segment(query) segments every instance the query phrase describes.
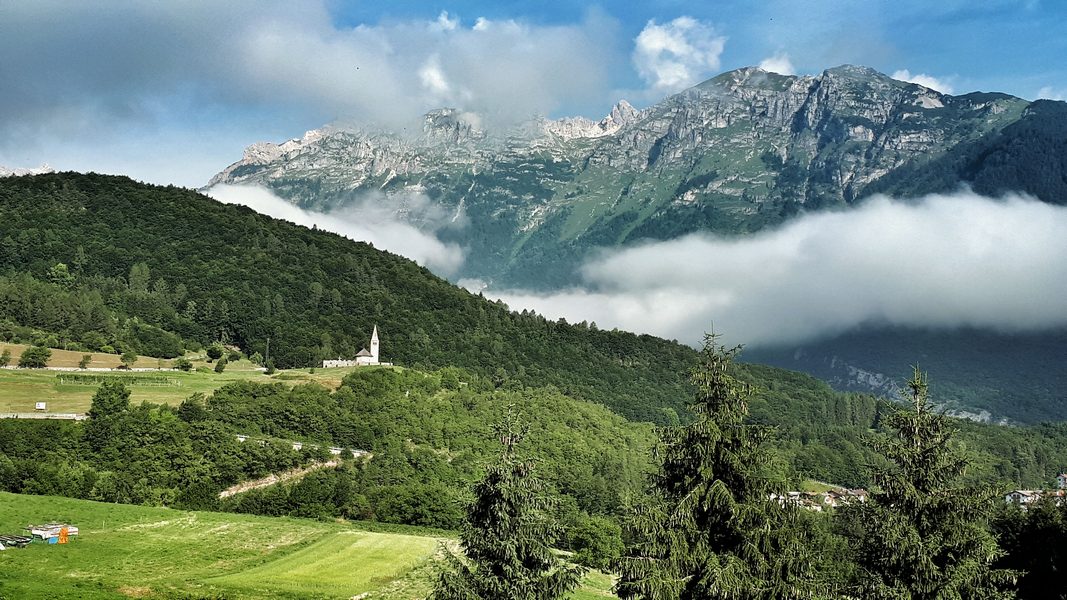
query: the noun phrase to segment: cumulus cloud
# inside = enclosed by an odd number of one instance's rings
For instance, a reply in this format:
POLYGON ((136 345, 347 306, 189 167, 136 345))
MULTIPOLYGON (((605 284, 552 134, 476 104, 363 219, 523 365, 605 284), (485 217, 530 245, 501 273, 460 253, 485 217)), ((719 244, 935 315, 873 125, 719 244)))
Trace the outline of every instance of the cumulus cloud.
POLYGON ((951 328, 969 326, 1007 331, 1035 330, 1067 324, 1067 263, 1062 257, 1067 231, 1067 209, 1016 196, 996 200, 964 192, 951 195, 932 195, 910 203, 877 196, 851 212, 809 214, 777 230, 739 239, 696 235, 606 253, 588 262, 582 270, 585 286, 555 293, 487 292, 507 302, 514 309, 531 308, 551 318, 564 317, 571 321, 592 320, 600 325, 644 332, 695 344, 712 327, 734 341, 756 346, 795 343, 839 333, 864 324, 951 328))
POLYGON ((454 273, 464 262, 463 250, 454 244, 444 243, 433 234, 437 230, 462 224, 461 215, 450 213, 420 194, 392 195, 387 199, 379 195, 363 196, 344 208, 326 213, 302 209, 277 196, 263 186, 215 185, 205 193, 224 203, 244 205, 260 213, 308 227, 314 226, 356 240, 368 242, 379 248, 407 257, 432 270, 446 275, 454 273))
POLYGON ((1055 89, 1050 86, 1043 86, 1037 93, 1036 99, 1041 99, 1061 101, 1067 100, 1067 90, 1055 89))
POLYGON ((784 52, 778 52, 760 62, 759 67, 765 71, 776 73, 783 75, 796 75, 795 68, 788 54, 784 52))
POLYGON ((682 16, 661 25, 651 19, 636 38, 632 58, 639 75, 654 92, 659 94, 676 92, 698 83, 719 69, 721 55, 725 46, 726 37, 719 35, 709 24, 687 16, 682 16))
POLYGON ((954 87, 944 79, 928 75, 923 73, 913 74, 908 69, 902 69, 894 72, 891 77, 895 79, 924 86, 939 92, 950 95, 954 93, 954 87))
MULTIPOLYGON (((169 127, 206 132, 224 129, 245 117, 249 132, 283 118, 290 126, 286 135, 338 119, 400 127, 447 102, 459 108, 504 121, 551 113, 563 106, 605 103, 618 24, 596 10, 575 23, 543 25, 511 20, 479 19, 473 23, 443 11, 437 18, 382 21, 376 24, 338 25, 329 10, 329 0, 302 2, 236 0, 219 4, 193 1, 132 3, 98 0, 78 2, 45 1, 4 3, 0 20, 0 80, 4 81, 0 102, 0 153, 41 143, 44 136, 86 144, 85 151, 100 154, 102 143, 169 127)), ((36 158, 25 152, 15 158, 21 162, 36 158)))

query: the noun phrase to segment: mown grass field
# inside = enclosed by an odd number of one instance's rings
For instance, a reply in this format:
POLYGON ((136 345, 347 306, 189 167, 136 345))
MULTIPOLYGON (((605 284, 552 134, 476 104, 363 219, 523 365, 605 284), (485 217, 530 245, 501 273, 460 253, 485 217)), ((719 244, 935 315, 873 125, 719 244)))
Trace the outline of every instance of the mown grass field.
MULTIPOLYGON (((217 597, 232 599, 284 598, 289 599, 348 598, 369 591, 374 599, 391 600, 426 598, 436 577, 442 544, 456 544, 454 540, 396 526, 384 528, 348 524, 110 504, 61 498, 0 493, 0 533, 17 534, 28 524, 50 521, 68 522, 80 527, 80 535, 67 545, 31 544, 28 548, 0 551, 0 597, 7 599, 87 599, 217 597)), ((611 578, 597 572, 585 578, 586 586, 572 597, 576 600, 592 600, 610 597, 611 578)))
MULTIPOLYGON (((111 372, 91 371, 86 373, 103 377, 111 376, 146 380, 144 385, 130 384, 132 403, 146 402, 161 404, 177 404, 194 393, 210 394, 216 389, 230 382, 241 380, 268 382, 275 381, 292 385, 315 382, 333 389, 339 386, 344 375, 354 370, 349 368, 280 371, 271 376, 266 375, 250 362, 245 360, 228 363, 222 374, 213 372, 214 364, 206 362, 202 356, 189 356, 194 365, 194 371, 184 372, 171 369, 171 360, 162 360, 163 370, 150 372, 111 372), (172 381, 166 385, 160 385, 155 381, 162 376, 172 381)), ((89 409, 91 398, 98 386, 71 382, 68 372, 43 369, 0 369, 0 413, 34 412, 35 402, 47 402, 47 413, 84 413, 89 409)), ((84 353, 53 349, 49 367, 75 367, 84 353)), ((118 355, 94 353, 90 368, 113 368, 120 364, 118 355)), ((13 366, 26 346, 0 342, 0 353, 5 348, 11 349, 13 366)), ((160 360, 149 357, 140 357, 134 367, 156 369, 160 366, 160 360)))

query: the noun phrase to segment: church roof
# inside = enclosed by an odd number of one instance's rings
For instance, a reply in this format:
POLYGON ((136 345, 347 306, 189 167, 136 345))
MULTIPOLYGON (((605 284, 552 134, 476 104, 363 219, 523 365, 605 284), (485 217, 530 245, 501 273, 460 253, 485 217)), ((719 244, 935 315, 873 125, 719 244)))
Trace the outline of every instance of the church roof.
POLYGON ((358 357, 369 357, 373 356, 366 348, 362 348, 356 355, 358 357))

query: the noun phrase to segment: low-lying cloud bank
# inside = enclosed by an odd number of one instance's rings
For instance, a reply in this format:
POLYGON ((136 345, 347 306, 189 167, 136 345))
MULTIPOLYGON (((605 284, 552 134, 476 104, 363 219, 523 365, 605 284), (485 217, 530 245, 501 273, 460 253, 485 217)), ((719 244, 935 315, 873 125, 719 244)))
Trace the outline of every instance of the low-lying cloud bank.
POLYGON ((389 198, 387 204, 381 195, 365 195, 345 208, 326 213, 302 209, 277 196, 264 187, 221 184, 206 190, 207 194, 223 203, 244 205, 260 213, 308 227, 314 226, 356 240, 368 242, 381 249, 405 256, 438 273, 445 275, 453 274, 464 262, 464 251, 454 244, 442 242, 435 236, 435 232, 446 227, 462 226, 465 222, 462 215, 449 214, 423 195, 415 194, 389 198), (409 221, 418 223, 422 228, 411 225, 409 221))
POLYGON ((604 253, 582 267, 583 287, 546 294, 511 291, 485 292, 506 302, 514 309, 531 308, 550 318, 564 317, 572 322, 594 321, 601 327, 616 327, 694 343, 713 327, 733 341, 755 346, 796 343, 839 333, 866 323, 943 328, 969 326, 1004 331, 1025 331, 1067 325, 1067 209, 1015 195, 995 200, 964 191, 949 195, 931 195, 909 203, 877 196, 851 212, 809 214, 779 229, 744 238, 722 238, 701 234, 604 253))

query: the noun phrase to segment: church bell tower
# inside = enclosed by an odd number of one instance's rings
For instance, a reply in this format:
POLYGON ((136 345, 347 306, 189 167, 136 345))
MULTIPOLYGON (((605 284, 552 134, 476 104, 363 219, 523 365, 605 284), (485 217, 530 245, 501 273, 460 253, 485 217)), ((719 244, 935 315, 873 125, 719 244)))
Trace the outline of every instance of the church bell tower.
POLYGON ((370 353, 372 357, 372 361, 376 363, 380 362, 379 351, 379 341, 378 332, 376 324, 373 329, 372 335, 370 341, 370 353))

